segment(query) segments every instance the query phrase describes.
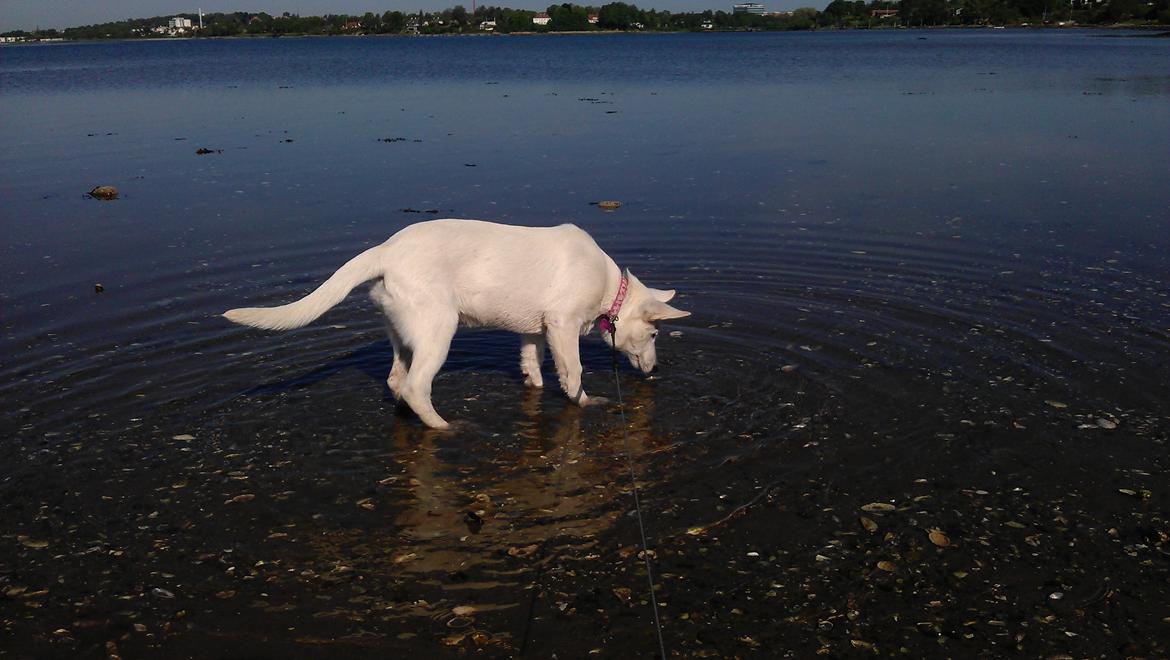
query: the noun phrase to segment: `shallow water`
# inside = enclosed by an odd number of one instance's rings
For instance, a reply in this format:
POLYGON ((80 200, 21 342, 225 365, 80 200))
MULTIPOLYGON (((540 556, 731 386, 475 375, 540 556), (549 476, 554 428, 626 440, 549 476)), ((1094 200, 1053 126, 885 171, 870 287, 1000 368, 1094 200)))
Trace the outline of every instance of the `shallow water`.
MULTIPOLYGON (((382 385, 392 355, 369 303, 357 292, 310 328, 267 334, 230 325, 217 314, 243 304, 281 304, 305 294, 348 258, 414 221, 465 216, 536 226, 575 222, 648 284, 679 289, 678 306, 695 312, 659 339, 660 376, 648 381, 622 368, 631 449, 660 580, 667 648, 697 655, 764 649, 843 652, 855 639, 889 648, 1091 653, 1133 645, 1132 653, 1164 653, 1168 625, 1143 602, 1167 602, 1166 393, 1170 380, 1170 195, 1165 184, 1169 43, 1080 32, 905 31, 876 33, 602 36, 553 38, 228 40, 6 47, 0 50, 0 192, 5 200, 0 271, 3 500, 7 548, 0 572, 4 626, 19 652, 208 649, 307 655, 402 649, 432 653, 477 647, 494 654, 654 653, 618 407, 575 411, 557 391, 523 392, 514 337, 490 331, 460 334, 435 385, 435 408, 464 424, 455 434, 433 434, 396 409, 382 385), (856 523, 857 507, 877 500, 897 503, 872 535, 856 523), (121 199, 102 203, 82 195, 99 183, 117 186, 121 199), (933 548, 924 531, 943 527, 954 544, 933 548), (625 203, 610 214, 588 204, 604 198, 625 203), (1107 565, 1105 582, 1084 575, 1107 565), (899 571, 873 568, 885 556, 899 571)), ((588 392, 615 397, 608 353, 594 337, 582 340, 588 392)))

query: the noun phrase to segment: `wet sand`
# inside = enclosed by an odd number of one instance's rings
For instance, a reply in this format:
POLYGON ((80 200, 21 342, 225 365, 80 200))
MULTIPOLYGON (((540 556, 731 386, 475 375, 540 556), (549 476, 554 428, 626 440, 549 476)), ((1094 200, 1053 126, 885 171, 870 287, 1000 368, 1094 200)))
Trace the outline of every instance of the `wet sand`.
MULTIPOLYGON (((457 433, 432 433, 386 399, 379 407, 355 393, 377 392, 369 376, 351 369, 330 390, 280 387, 230 401, 193 419, 166 415, 118 430, 80 428, 52 441, 23 438, 7 454, 0 514, 7 523, 0 571, 5 655, 12 657, 370 657, 407 652, 430 657, 654 657, 658 652, 617 407, 578 411, 554 391, 525 393, 513 373, 445 372, 436 383, 437 401, 466 422, 457 433)), ((720 417, 737 406, 733 383, 712 379, 712 392, 690 398, 667 377, 652 381, 621 374, 667 654, 682 657, 850 655, 1088 657, 1160 657, 1170 651, 1170 531, 1165 418, 1090 413, 1083 402, 1020 402, 1028 414, 986 409, 960 391, 945 399, 951 410, 887 408, 868 389, 866 408, 848 391, 830 392, 794 373, 788 376, 767 427, 720 417)), ((595 392, 606 392, 608 372, 597 368, 586 377, 595 392)))

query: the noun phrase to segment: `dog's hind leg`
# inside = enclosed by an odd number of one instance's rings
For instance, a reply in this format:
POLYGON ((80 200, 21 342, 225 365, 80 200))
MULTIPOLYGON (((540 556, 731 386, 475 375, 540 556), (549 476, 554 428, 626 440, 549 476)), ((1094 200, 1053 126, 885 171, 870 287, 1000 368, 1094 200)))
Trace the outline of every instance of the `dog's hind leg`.
POLYGON ((385 328, 393 349, 393 359, 392 366, 387 378, 387 385, 395 399, 401 401, 402 397, 401 393, 411 362, 411 356, 410 351, 394 328, 392 311, 393 307, 393 300, 382 282, 378 281, 371 288, 369 293, 370 297, 375 304, 383 313, 385 328))
POLYGON ((387 385, 395 399, 402 400, 402 388, 405 383, 411 361, 410 352, 395 332, 391 324, 387 321, 387 332, 393 347, 393 362, 387 378, 387 385))
POLYGON ((543 334, 522 334, 521 339, 520 364, 521 370, 525 377, 525 386, 539 388, 543 387, 543 383, 541 371, 541 366, 544 360, 545 347, 546 343, 543 334))
POLYGON ((430 309, 420 315, 427 320, 401 329, 403 336, 411 345, 411 359, 401 391, 402 398, 427 426, 437 429, 445 429, 450 426, 434 409, 431 402, 432 381, 445 361, 458 324, 458 316, 451 310, 430 309))

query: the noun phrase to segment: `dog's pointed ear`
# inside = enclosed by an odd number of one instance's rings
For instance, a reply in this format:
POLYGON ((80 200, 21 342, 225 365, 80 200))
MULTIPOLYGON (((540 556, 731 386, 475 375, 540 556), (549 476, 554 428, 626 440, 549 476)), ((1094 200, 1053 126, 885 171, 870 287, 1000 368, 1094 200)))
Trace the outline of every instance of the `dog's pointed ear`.
POLYGON ((686 317, 692 314, 686 311, 680 310, 660 301, 654 301, 647 306, 647 320, 652 322, 657 321, 674 319, 686 317))
POLYGON ((653 298, 654 298, 660 302, 665 303, 669 302, 675 296, 676 292, 675 290, 664 290, 652 288, 648 288, 649 291, 653 298))
POLYGON ((646 289, 652 298, 663 303, 669 302, 675 295, 676 290, 664 290, 647 287, 627 268, 625 272, 629 280, 639 286, 646 289))

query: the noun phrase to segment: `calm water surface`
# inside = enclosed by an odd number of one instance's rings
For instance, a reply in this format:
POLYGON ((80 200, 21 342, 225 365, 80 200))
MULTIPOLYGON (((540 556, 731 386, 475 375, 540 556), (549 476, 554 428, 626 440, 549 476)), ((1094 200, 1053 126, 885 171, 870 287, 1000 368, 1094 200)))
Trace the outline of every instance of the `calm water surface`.
MULTIPOLYGON (((903 31, 854 33, 403 39, 277 39, 71 44, 0 48, 0 389, 3 496, 45 491, 9 508, 8 535, 51 540, 51 551, 11 542, 9 556, 39 568, 0 572, 7 584, 48 583, 74 560, 82 564, 40 608, 11 615, 7 626, 24 644, 52 638, 42 612, 102 620, 121 596, 155 603, 123 621, 151 621, 144 648, 165 644, 164 618, 178 635, 213 629, 247 649, 260 627, 304 636, 430 650, 462 644, 551 651, 557 596, 533 610, 527 587, 565 573, 531 571, 534 560, 581 562, 633 545, 620 419, 615 409, 574 411, 557 391, 524 393, 514 336, 489 331, 459 335, 434 391, 439 413, 469 423, 459 434, 431 434, 394 407, 382 385, 392 356, 368 300, 356 293, 313 326, 281 334, 235 327, 217 316, 231 306, 283 304, 304 295, 348 258, 411 223, 436 217, 471 217, 527 225, 578 224, 648 284, 679 289, 678 306, 695 313, 660 338, 661 377, 648 381, 623 370, 633 449, 649 495, 652 545, 716 520, 781 482, 849 484, 888 469, 889 498, 905 498, 917 478, 897 465, 921 455, 995 479, 995 456, 1079 454, 1091 465, 1103 437, 1165 443, 1170 382, 1170 151, 1167 147, 1170 41, 1082 32, 903 31), (95 185, 116 185, 122 197, 109 203, 83 197, 95 185), (139 568, 104 558, 126 547, 139 568), (589 204, 605 198, 625 203, 611 214, 589 204), (470 601, 480 610, 470 619, 450 612, 470 601), (175 611, 201 611, 180 626, 175 611)), ((608 357, 595 337, 582 340, 588 391, 613 397, 608 357)), ((1134 459, 1135 479, 1165 484, 1165 464, 1134 459)), ((876 493, 826 491, 822 509, 876 493)), ((102 642, 106 637, 75 629, 67 643, 102 642)), ((955 474, 949 493, 978 486, 955 474)), ((692 637, 679 622, 672 645, 692 637)))

